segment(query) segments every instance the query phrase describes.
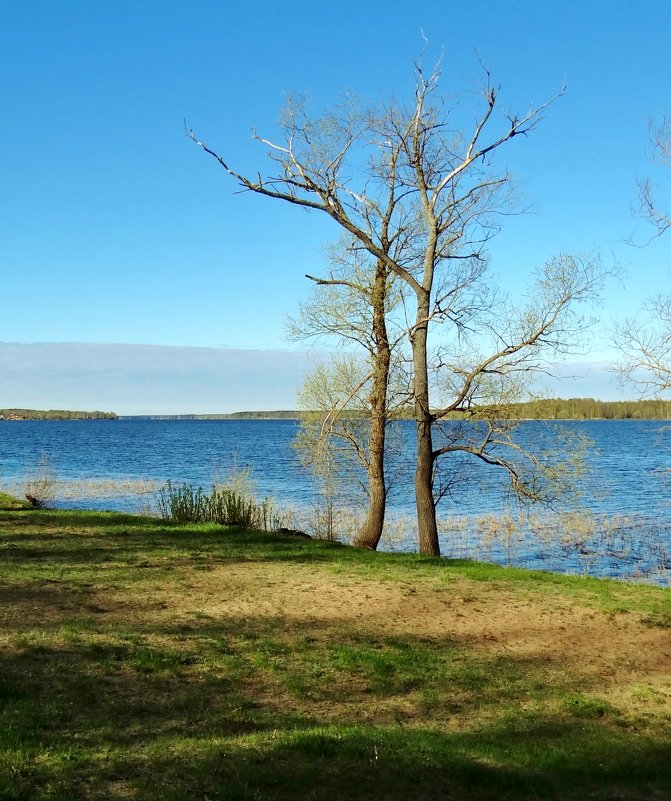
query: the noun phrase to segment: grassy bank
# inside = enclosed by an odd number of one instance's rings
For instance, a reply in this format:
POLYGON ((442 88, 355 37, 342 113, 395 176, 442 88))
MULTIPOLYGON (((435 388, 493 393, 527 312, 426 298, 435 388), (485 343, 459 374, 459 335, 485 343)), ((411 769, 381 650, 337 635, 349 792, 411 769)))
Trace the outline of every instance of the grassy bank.
POLYGON ((667 799, 671 792, 671 596, 668 590, 400 555, 376 554, 283 536, 205 526, 187 526, 122 515, 16 509, 0 497, 0 783, 0 800, 140 799, 150 801, 186 799, 667 799))

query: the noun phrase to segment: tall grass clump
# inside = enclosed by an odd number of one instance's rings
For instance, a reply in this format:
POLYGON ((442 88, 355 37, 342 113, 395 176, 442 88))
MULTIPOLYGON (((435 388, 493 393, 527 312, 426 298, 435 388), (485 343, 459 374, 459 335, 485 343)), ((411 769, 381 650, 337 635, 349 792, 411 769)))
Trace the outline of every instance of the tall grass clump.
POLYGON ((211 493, 207 500, 208 521, 224 525, 237 526, 247 528, 260 528, 261 517, 260 508, 263 504, 257 504, 253 499, 246 496, 233 488, 222 486, 213 486, 211 493))
POLYGON ((169 481, 157 492, 157 506, 160 517, 178 522, 211 522, 220 525, 233 526, 268 531, 275 530, 286 524, 287 513, 277 507, 271 499, 267 498, 259 502, 251 494, 248 490, 240 487, 240 481, 236 479, 231 486, 221 485, 213 485, 209 495, 200 488, 187 483, 176 485, 169 481))
POLYGON ((189 484, 174 485, 170 480, 163 487, 159 488, 157 495, 157 505, 160 517, 178 522, 207 522, 208 516, 209 497, 205 495, 200 487, 196 488, 189 484))

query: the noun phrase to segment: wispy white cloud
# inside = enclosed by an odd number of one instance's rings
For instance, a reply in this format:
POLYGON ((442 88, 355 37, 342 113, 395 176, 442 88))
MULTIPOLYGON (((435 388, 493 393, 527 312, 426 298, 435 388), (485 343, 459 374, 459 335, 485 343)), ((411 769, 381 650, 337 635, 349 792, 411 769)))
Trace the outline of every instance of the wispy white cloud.
POLYGON ((240 410, 294 408, 296 401, 296 391, 315 357, 307 352, 283 350, 254 350, 138 345, 71 343, 0 343, 0 407, 95 409, 114 411, 121 414, 176 413, 225 413, 240 410))
POLYGON ((540 394, 557 397, 590 397, 601 400, 612 401, 636 398, 635 388, 620 385, 611 363, 604 361, 575 361, 554 364, 548 366, 549 375, 544 375, 538 378, 535 389, 540 394))
MULTIPOLYGON (((317 354, 302 351, 237 349, 114 344, 66 343, 0 343, 0 407, 94 409, 130 414, 226 413, 243 410, 265 410, 295 408, 297 391, 317 354)), ((619 387, 606 362, 574 362, 553 366, 554 377, 544 377, 536 387, 543 394, 564 397, 593 397, 605 400, 633 397, 635 393, 619 387)))

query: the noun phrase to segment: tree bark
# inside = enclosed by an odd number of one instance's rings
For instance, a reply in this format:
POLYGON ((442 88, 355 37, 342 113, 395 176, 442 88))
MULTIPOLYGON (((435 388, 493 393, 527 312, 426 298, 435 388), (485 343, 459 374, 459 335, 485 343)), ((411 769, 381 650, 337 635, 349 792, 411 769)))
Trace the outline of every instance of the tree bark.
POLYGON ((375 351, 373 366, 372 389, 369 397, 370 407, 370 431, 368 472, 369 486, 369 509, 364 523, 355 540, 356 547, 376 549, 383 533, 387 494, 384 467, 387 412, 387 395, 391 354, 386 322, 386 302, 388 271, 383 263, 378 259, 372 293, 373 321, 372 332, 375 351))
POLYGON ((432 419, 429 400, 427 341, 429 310, 429 293, 423 293, 418 296, 417 321, 412 336, 415 409, 417 440, 417 456, 415 478, 415 489, 419 547, 420 554, 434 556, 440 555, 433 489, 433 479, 434 457, 432 439, 432 419))
POLYGON ((369 507, 365 521, 357 535, 354 543, 356 547, 367 548, 375 550, 379 543, 383 531, 386 503, 386 489, 384 478, 369 476, 369 507))

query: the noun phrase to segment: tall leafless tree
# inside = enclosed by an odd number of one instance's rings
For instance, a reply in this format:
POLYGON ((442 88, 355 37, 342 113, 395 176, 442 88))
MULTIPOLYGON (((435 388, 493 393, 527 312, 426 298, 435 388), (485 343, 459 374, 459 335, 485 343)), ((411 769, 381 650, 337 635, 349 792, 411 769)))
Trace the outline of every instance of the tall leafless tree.
MULTIPOLYGON (((615 367, 623 381, 638 388, 643 396, 661 396, 671 388, 671 294, 660 293, 646 301, 642 311, 644 316, 629 316, 616 324, 613 337, 614 346, 621 352, 621 360, 615 367)), ((648 222, 652 233, 646 244, 667 232, 671 227, 671 213, 664 204, 660 204, 655 186, 648 177, 639 181, 639 205, 635 213, 648 222)), ((653 160, 662 166, 671 170, 671 119, 665 117, 660 125, 650 125, 650 137, 653 147, 653 160)))
MULTIPOLYGON (((511 175, 495 166, 495 155, 515 140, 523 140, 533 131, 551 100, 521 115, 497 114, 498 92, 485 68, 479 111, 465 119, 459 106, 450 106, 438 94, 439 70, 428 75, 417 65, 414 98, 408 106, 394 100, 380 110, 358 108, 349 98, 344 105, 313 119, 301 99, 290 102, 284 117, 282 143, 262 139, 276 168, 265 176, 248 177, 235 170, 227 159, 188 131, 189 136, 246 190, 328 215, 370 255, 372 266, 393 275, 402 289, 412 367, 411 400, 414 410, 417 438, 415 489, 420 553, 439 555, 435 492, 436 460, 459 451, 506 470, 516 491, 534 495, 533 484, 525 481, 514 460, 502 458, 499 452, 505 442, 495 435, 494 411, 488 418, 478 411, 490 431, 476 441, 433 441, 436 423, 457 413, 474 415, 485 390, 507 385, 542 367, 543 352, 561 350, 572 342, 581 323, 573 311, 576 303, 590 296, 599 280, 597 265, 565 256, 548 263, 540 276, 535 301, 523 309, 508 305, 486 284, 487 243, 498 230, 500 216, 514 210, 511 175)), ((485 407, 500 413, 499 404, 485 403, 485 407)))

